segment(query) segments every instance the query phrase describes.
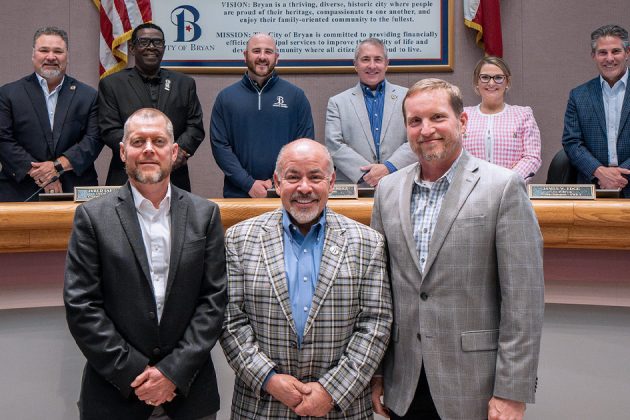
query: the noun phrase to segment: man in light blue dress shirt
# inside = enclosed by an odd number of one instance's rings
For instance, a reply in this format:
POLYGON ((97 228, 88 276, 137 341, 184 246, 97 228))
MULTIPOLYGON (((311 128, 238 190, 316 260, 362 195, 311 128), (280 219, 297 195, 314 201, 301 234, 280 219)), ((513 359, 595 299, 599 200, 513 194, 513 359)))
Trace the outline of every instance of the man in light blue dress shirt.
POLYGON ((273 176, 283 207, 232 226, 226 233, 226 248, 228 279, 228 304, 221 343, 229 363, 236 373, 231 419, 293 419, 304 417, 362 420, 373 416, 369 382, 383 356, 389 337, 392 319, 391 304, 385 261, 383 237, 375 231, 328 208, 326 202, 336 180, 332 160, 324 146, 312 140, 299 139, 281 148, 273 176))
POLYGON ((578 172, 577 183, 593 183, 603 189, 621 189, 623 197, 630 198, 630 187, 627 182, 630 171, 630 90, 628 84, 628 60, 630 56, 630 49, 627 29, 615 25, 605 25, 592 32, 591 37, 592 56, 600 75, 571 91, 565 115, 562 143, 571 162, 578 172))

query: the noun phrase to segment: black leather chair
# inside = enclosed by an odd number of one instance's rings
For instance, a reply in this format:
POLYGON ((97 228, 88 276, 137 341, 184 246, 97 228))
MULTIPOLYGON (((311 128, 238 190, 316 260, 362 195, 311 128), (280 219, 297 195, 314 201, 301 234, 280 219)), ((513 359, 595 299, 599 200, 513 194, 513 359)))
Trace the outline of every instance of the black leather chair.
POLYGON ((570 161, 564 150, 565 149, 560 149, 555 155, 551 162, 548 170, 546 184, 577 184, 577 171, 570 161))

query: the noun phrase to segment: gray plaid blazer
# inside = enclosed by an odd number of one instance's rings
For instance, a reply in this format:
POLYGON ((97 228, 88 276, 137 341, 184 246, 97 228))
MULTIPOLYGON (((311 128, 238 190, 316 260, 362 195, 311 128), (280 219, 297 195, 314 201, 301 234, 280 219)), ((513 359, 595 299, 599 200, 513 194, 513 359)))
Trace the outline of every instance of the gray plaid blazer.
POLYGON ((385 404, 397 414, 404 415, 412 402, 423 364, 432 396, 441 419, 487 419, 487 404, 492 395, 532 403, 534 398, 544 308, 543 251, 541 233, 522 179, 513 172, 472 157, 464 151, 442 206, 429 247, 429 252, 423 273, 420 268, 411 222, 410 200, 418 163, 381 179, 376 193, 371 225, 385 235, 387 241, 394 314, 391 343, 384 359, 385 404))
POLYGON ((221 342, 226 358, 236 374, 232 406, 232 419, 296 419, 296 414, 262 390, 262 384, 270 371, 291 375, 304 382, 319 381, 334 399, 335 407, 326 418, 333 419, 364 419, 373 417, 369 382, 387 347, 392 319, 391 302, 383 237, 373 230, 327 208, 325 240, 318 281, 306 325, 301 349, 297 349, 297 338, 286 281, 283 246, 282 211, 279 209, 239 223, 227 230, 225 238, 228 276, 228 303, 221 342))

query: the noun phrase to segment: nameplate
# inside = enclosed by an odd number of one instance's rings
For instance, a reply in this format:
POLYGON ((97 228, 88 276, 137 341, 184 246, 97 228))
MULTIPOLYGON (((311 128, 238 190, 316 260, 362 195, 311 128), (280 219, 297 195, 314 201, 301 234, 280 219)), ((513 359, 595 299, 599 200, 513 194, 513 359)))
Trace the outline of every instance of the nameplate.
POLYGON ((107 194, 118 190, 121 186, 84 186, 80 187, 74 187, 74 202, 85 202, 90 200, 107 194))
POLYGON ((346 183, 339 183, 334 185, 333 190, 328 197, 331 199, 358 199, 358 189, 356 184, 346 183))
POLYGON ((595 186, 592 184, 528 184, 528 194, 530 199, 556 199, 579 200, 594 200, 596 196, 595 193, 595 186))

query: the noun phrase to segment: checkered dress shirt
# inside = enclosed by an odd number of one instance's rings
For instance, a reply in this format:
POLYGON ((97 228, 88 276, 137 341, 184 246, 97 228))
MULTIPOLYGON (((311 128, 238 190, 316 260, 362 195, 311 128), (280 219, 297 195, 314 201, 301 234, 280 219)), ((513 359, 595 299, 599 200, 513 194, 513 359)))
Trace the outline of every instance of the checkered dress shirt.
POLYGON ((420 178, 421 172, 421 166, 418 166, 418 171, 414 181, 411 200, 411 213, 413 234, 416 245, 420 267, 424 270, 429 250, 429 245, 440 211, 443 200, 452 181, 457 166, 461 157, 461 153, 460 155, 447 172, 436 181, 432 183, 424 181, 420 178))

